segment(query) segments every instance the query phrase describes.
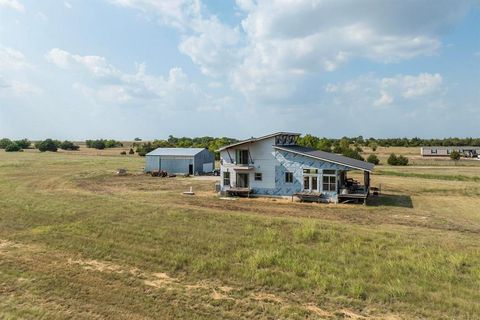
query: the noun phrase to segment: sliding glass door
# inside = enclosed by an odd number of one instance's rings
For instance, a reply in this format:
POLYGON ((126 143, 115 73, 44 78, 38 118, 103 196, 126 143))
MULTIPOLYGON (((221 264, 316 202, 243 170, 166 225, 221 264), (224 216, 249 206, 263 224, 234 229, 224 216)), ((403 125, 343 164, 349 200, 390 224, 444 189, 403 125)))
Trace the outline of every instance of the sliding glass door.
POLYGON ((303 190, 306 192, 319 192, 319 185, 318 181, 319 181, 318 169, 303 169, 303 190))

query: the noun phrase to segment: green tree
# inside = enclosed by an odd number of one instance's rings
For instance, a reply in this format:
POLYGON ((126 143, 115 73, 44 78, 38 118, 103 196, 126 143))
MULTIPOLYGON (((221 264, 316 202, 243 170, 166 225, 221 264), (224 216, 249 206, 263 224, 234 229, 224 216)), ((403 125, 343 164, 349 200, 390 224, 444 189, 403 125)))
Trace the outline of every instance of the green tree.
POLYGON ((18 152, 22 150, 21 145, 20 147, 17 143, 14 142, 10 143, 10 144, 6 146, 5 151, 8 152, 18 152))
POLYGON ((381 162, 380 161, 376 155, 374 154, 370 154, 367 159, 367 162, 377 165, 381 162))
POLYGON ((16 140, 15 143, 16 144, 22 149, 26 149, 30 148, 31 144, 31 143, 32 142, 27 139, 22 139, 20 140, 16 140))
POLYGON ((4 138, 0 140, 0 149, 4 149, 13 142, 11 140, 7 138, 4 138))
POLYGON ((60 148, 64 150, 70 150, 74 151, 79 149, 79 146, 70 141, 66 140, 60 144, 60 148))
POLYGON ((450 157, 455 163, 456 165, 459 160, 460 160, 461 156, 460 152, 459 152, 455 150, 451 152, 450 157))
POLYGON ((56 152, 58 149, 57 145, 55 141, 51 139, 46 139, 46 140, 39 142, 37 145, 38 150, 42 152, 50 151, 52 152, 56 152))
POLYGON ((344 150, 343 149, 342 155, 344 155, 344 156, 359 160, 364 161, 364 159, 357 150, 351 149, 352 148, 348 148, 344 150))

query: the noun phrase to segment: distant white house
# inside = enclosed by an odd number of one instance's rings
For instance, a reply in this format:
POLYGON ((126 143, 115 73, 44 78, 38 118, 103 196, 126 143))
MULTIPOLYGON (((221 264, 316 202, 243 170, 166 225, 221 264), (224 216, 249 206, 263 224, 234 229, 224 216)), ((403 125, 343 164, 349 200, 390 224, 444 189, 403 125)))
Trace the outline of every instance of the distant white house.
POLYGON ((263 196, 269 196, 316 195, 324 201, 336 202, 351 199, 360 199, 364 200, 369 196, 370 178, 374 165, 366 162, 331 153, 303 147, 296 144, 299 133, 280 132, 257 138, 253 138, 223 147, 219 149, 221 165, 221 192, 229 194, 239 194, 244 193, 263 196), (364 172, 364 185, 360 186, 346 176, 349 170, 359 170, 364 172))
POLYGON ((214 154, 207 149, 203 148, 158 148, 146 154, 146 163, 144 171, 149 172, 159 171, 163 170, 169 173, 182 174, 187 174, 194 175, 207 173, 214 171, 215 159, 214 154))
POLYGON ((455 151, 459 152, 462 156, 467 157, 472 157, 477 158, 480 154, 480 147, 470 146, 457 147, 453 146, 430 146, 428 147, 421 147, 421 155, 425 157, 449 157, 452 152, 455 151))

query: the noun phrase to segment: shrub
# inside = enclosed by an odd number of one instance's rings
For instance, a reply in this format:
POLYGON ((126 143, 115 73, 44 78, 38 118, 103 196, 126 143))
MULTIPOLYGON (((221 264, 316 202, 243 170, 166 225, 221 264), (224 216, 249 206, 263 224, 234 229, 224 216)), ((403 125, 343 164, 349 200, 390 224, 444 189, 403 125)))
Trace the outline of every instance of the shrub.
POLYGON ((79 146, 74 144, 74 143, 67 140, 65 140, 60 144, 60 148, 64 150, 70 150, 75 151, 79 149, 79 146))
POLYGON ((151 144, 153 143, 148 142, 143 144, 142 144, 138 146, 136 151, 138 155, 143 156, 144 156, 148 153, 154 150, 156 148, 151 144))
POLYGON ((451 152, 450 157, 452 160, 456 161, 460 160, 461 156, 461 154, 457 151, 455 150, 451 152))
POLYGON ((132 155, 136 152, 131 148, 130 148, 129 153, 131 155, 132 155))
POLYGON ((7 149, 5 148, 13 142, 11 140, 7 138, 4 138, 0 140, 0 149, 7 149))
POLYGON ((408 165, 409 159, 401 155, 400 156, 396 156, 396 155, 392 153, 389 157, 387 161, 389 165, 396 166, 404 166, 408 165))
POLYGON ((120 155, 126 155, 127 154, 126 151, 122 151, 121 153, 120 151, 120 155))
POLYGON ((342 155, 344 155, 344 156, 359 160, 364 161, 364 159, 357 150, 356 150, 349 148, 343 150, 342 155))
POLYGON ((106 140, 105 143, 105 148, 124 147, 122 146, 124 145, 120 142, 112 139, 108 140, 106 140))
POLYGON ((118 147, 122 147, 124 145, 120 142, 112 139, 108 140, 100 139, 96 139, 98 140, 86 140, 86 146, 89 148, 101 149, 118 147))
POLYGON ((22 150, 22 149, 17 143, 13 142, 11 143, 10 144, 6 146, 5 151, 8 152, 18 152, 22 150))
POLYGON ((373 164, 378 165, 380 162, 378 158, 375 154, 372 154, 368 156, 367 161, 368 162, 373 164))
POLYGON ((15 145, 16 144, 22 149, 26 149, 30 148, 31 144, 31 143, 32 142, 27 139, 21 139, 23 140, 19 140, 15 141, 15 145))
POLYGON ((47 139, 45 140, 40 142, 36 145, 39 150, 39 151, 44 152, 48 151, 55 152, 58 150, 57 143, 58 142, 51 139, 47 139))
POLYGON ((409 161, 408 158, 405 157, 401 155, 397 158, 398 164, 400 166, 407 166, 409 161))

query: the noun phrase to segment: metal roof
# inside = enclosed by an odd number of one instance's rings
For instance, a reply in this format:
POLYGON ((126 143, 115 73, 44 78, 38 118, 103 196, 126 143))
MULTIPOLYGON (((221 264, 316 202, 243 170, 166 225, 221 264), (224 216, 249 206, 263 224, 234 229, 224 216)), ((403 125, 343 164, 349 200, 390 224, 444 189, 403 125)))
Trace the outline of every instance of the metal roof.
POLYGON ((158 148, 146 154, 146 156, 194 156, 204 150, 206 149, 204 148, 158 148))
POLYGON ((341 155, 336 154, 327 152, 305 147, 299 146, 274 146, 274 148, 294 153, 303 155, 309 157, 346 166, 351 168, 370 172, 374 169, 374 165, 370 163, 341 155))
POLYGON ((270 138, 275 137, 281 135, 291 135, 298 136, 302 135, 300 133, 282 132, 279 132, 275 133, 263 136, 256 138, 252 138, 235 143, 219 148, 218 151, 221 151, 229 148, 247 143, 251 143, 270 138))

